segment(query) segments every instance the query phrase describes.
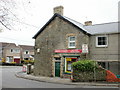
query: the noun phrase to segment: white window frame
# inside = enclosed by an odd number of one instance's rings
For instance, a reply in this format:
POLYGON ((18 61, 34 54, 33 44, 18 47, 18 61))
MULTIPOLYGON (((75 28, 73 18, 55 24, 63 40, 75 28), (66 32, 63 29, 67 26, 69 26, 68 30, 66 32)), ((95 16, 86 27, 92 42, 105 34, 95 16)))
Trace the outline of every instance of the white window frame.
POLYGON ((96 47, 107 47, 108 45, 108 36, 96 36, 96 47), (98 37, 106 37, 106 45, 98 45, 98 37))
POLYGON ((69 36, 68 39, 68 48, 76 48, 76 37, 75 36, 69 36), (74 41, 70 41, 70 39, 71 37, 75 37, 75 40, 74 41), (70 46, 70 43, 75 43, 75 46, 70 46))

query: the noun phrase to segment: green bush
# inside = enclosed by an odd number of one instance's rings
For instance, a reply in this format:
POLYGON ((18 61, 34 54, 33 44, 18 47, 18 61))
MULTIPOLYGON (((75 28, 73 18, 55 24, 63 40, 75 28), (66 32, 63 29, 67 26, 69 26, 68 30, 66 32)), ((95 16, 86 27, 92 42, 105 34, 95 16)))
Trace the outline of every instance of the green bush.
POLYGON ((72 63, 72 70, 73 68, 72 76, 72 78, 73 76, 72 81, 78 82, 89 81, 96 81, 94 80, 99 81, 105 81, 106 79, 106 72, 103 68, 99 67, 99 66, 96 61, 90 60, 80 60, 80 61, 72 63))
POLYGON ((72 67, 75 71, 79 72, 83 72, 88 71, 94 72, 94 70, 98 68, 98 66, 97 62, 96 62, 92 60, 80 60, 80 61, 72 63, 72 67))
POLYGON ((34 60, 21 60, 21 63, 24 64, 32 64, 33 65, 34 64, 34 60))

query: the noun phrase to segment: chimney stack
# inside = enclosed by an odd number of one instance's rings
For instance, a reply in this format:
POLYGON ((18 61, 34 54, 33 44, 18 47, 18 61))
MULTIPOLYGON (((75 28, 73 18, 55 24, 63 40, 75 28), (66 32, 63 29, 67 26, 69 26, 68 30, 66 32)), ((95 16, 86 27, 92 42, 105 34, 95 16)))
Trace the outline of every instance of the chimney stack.
POLYGON ((86 21, 84 24, 87 26, 92 25, 92 21, 86 21))
POLYGON ((62 15, 63 15, 63 8, 64 10, 63 6, 58 6, 54 8, 54 13, 53 11, 54 15, 56 13, 62 15))

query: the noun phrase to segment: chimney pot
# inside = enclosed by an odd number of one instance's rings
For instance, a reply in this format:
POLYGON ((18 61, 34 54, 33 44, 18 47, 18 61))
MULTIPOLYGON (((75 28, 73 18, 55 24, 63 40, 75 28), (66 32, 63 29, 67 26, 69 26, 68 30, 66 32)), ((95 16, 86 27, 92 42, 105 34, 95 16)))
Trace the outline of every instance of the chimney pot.
POLYGON ((62 6, 58 6, 54 8, 54 13, 53 11, 54 15, 56 13, 62 15, 63 15, 63 11, 64 7, 62 6))
POLYGON ((87 26, 92 25, 92 21, 86 21, 84 24, 87 26))

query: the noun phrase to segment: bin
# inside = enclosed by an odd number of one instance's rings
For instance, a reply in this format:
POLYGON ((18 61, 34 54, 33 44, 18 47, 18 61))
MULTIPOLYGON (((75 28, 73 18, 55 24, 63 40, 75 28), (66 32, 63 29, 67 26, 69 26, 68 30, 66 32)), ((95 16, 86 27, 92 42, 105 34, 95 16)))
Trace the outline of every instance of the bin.
POLYGON ((27 64, 27 74, 31 74, 31 64, 27 64))

